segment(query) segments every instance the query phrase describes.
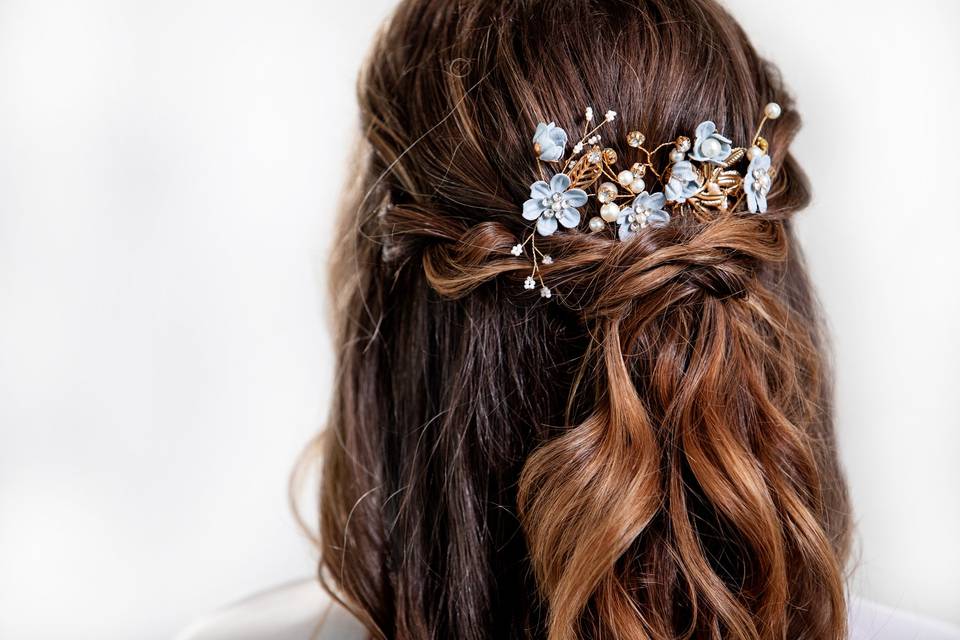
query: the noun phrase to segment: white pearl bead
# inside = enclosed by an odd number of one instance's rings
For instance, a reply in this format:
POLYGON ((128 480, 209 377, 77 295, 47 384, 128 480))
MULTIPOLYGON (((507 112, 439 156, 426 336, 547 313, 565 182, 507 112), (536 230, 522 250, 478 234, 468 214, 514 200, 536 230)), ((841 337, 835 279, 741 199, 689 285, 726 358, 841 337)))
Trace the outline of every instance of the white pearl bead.
POLYGON ((619 206, 615 203, 611 202, 602 206, 600 210, 600 214, 602 219, 607 222, 615 222, 620 212, 619 206))
POLYGON ((678 150, 674 149, 674 150, 670 152, 669 157, 672 162, 679 162, 684 160, 684 153, 678 150))
POLYGON ((637 177, 630 185, 630 190, 634 193, 641 193, 643 190, 644 192, 645 184, 643 180, 637 177))
POLYGON ((710 158, 712 158, 718 155, 722 152, 722 146, 720 142, 714 138, 708 138, 702 142, 700 149, 701 155, 710 158))
POLYGON ((782 112, 781 106, 778 103, 772 102, 766 105, 764 109, 764 113, 767 118, 772 120, 779 118, 782 112))
POLYGON ((762 156, 764 152, 760 147, 755 145, 750 147, 750 148, 747 152, 747 156, 749 160, 753 160, 762 156))
POLYGON ((628 170, 624 170, 619 173, 617 177, 618 181, 621 185, 626 187, 633 182, 634 176, 632 172, 628 170))
POLYGON ((598 232, 602 231, 605 227, 605 223, 600 217, 594 216, 589 221, 589 227, 591 232, 598 232))

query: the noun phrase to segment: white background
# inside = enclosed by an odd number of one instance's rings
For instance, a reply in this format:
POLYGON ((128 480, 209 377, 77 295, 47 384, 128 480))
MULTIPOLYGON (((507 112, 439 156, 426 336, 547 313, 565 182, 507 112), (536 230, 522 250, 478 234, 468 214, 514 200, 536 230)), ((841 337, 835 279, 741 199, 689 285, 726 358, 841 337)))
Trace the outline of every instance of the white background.
MULTIPOLYGON (((353 82, 360 60, 390 1, 142 0, 0 0, 0 638, 165 638, 201 612, 280 581, 312 574, 312 552, 294 526, 286 503, 287 474, 301 446, 322 423, 331 376, 331 352, 325 329, 322 267, 355 120, 353 82)), ((730 5, 763 52, 778 63, 795 92, 807 124, 794 148, 814 180, 817 202, 799 223, 835 338, 840 442, 857 510, 859 549, 856 589, 879 601, 960 622, 960 339, 956 117, 960 88, 960 3, 951 0, 782 2, 731 0, 730 5)))

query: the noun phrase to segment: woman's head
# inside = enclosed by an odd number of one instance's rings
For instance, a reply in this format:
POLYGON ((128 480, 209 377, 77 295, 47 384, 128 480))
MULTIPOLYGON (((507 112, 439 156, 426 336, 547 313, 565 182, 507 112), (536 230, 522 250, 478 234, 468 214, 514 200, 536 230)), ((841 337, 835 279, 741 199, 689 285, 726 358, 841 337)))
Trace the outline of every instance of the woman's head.
POLYGON ((833 445, 829 382, 815 306, 789 221, 809 200, 806 181, 787 149, 800 122, 774 70, 759 58, 735 22, 713 0, 406 0, 380 36, 358 86, 364 138, 357 183, 344 209, 333 275, 339 354, 335 401, 325 442, 321 510, 322 568, 371 631, 386 638, 841 638, 844 631, 842 568, 849 538, 848 505, 833 445), (530 150, 530 134, 540 120, 575 129, 586 105, 609 106, 620 114, 602 133, 612 147, 634 127, 658 142, 671 140, 709 119, 735 141, 750 141, 763 106, 772 100, 784 105, 784 115, 765 130, 776 175, 766 213, 679 217, 627 240, 581 227, 537 240, 555 262, 542 268, 555 294, 548 301, 523 290, 530 266, 509 251, 529 227, 519 208, 540 173, 530 150))

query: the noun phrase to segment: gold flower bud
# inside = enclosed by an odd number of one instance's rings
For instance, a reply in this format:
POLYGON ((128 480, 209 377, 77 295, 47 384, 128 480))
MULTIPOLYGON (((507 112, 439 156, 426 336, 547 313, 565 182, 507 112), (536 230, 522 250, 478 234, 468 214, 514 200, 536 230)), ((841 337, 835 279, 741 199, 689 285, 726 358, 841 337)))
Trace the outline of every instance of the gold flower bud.
POLYGON ((633 164, 630 170, 635 177, 644 177, 646 170, 646 166, 638 162, 633 164))
POLYGON ((632 131, 628 133, 627 138, 628 145, 632 147, 638 147, 642 146, 645 141, 645 136, 641 132, 637 131, 632 131))
POLYGON ((689 138, 685 136, 679 136, 675 142, 676 149, 682 152, 688 152, 691 146, 691 142, 689 138))
POLYGON ((617 163, 617 154, 615 150, 611 148, 605 148, 602 152, 602 157, 605 164, 611 165, 617 163))
POLYGON ((768 150, 768 143, 764 137, 758 137, 756 141, 756 144, 765 154, 768 150))

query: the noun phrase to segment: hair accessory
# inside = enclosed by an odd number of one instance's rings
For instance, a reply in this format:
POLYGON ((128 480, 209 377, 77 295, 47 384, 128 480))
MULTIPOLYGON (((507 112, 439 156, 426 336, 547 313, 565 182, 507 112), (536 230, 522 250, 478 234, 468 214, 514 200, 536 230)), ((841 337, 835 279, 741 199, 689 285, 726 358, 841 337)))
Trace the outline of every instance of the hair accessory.
POLYGON ((542 178, 530 185, 530 197, 522 206, 522 217, 536 224, 522 241, 512 247, 511 255, 522 257, 529 243, 533 267, 524 284, 525 289, 534 290, 539 282, 541 296, 550 299, 552 292, 541 279, 540 264, 550 265, 554 260, 536 247, 536 236, 550 236, 562 228, 573 229, 581 224, 581 210, 592 196, 599 204, 599 215, 589 217, 588 226, 591 233, 601 233, 615 222, 617 238, 625 242, 647 227, 661 227, 669 224, 672 216, 690 214, 705 219, 722 212, 737 212, 745 199, 748 212, 765 213, 773 175, 767 142, 761 135, 765 122, 781 117, 781 106, 772 102, 765 106, 762 119, 748 147, 733 147, 733 141, 720 133, 713 121, 704 121, 697 126, 692 140, 684 135, 648 150, 645 137, 640 131, 629 131, 626 140, 633 162, 618 171, 618 162, 624 161, 613 148, 601 146, 600 128, 616 119, 617 112, 608 109, 600 123, 591 128, 594 118, 593 107, 585 107, 583 133, 565 159, 568 134, 554 122, 538 124, 531 143, 542 178), (666 166, 658 171, 654 155, 669 147, 666 166), (647 182, 651 178, 663 191, 648 191, 647 182), (548 179, 544 163, 557 167, 548 179), (743 174, 734 167, 745 162, 743 174))

